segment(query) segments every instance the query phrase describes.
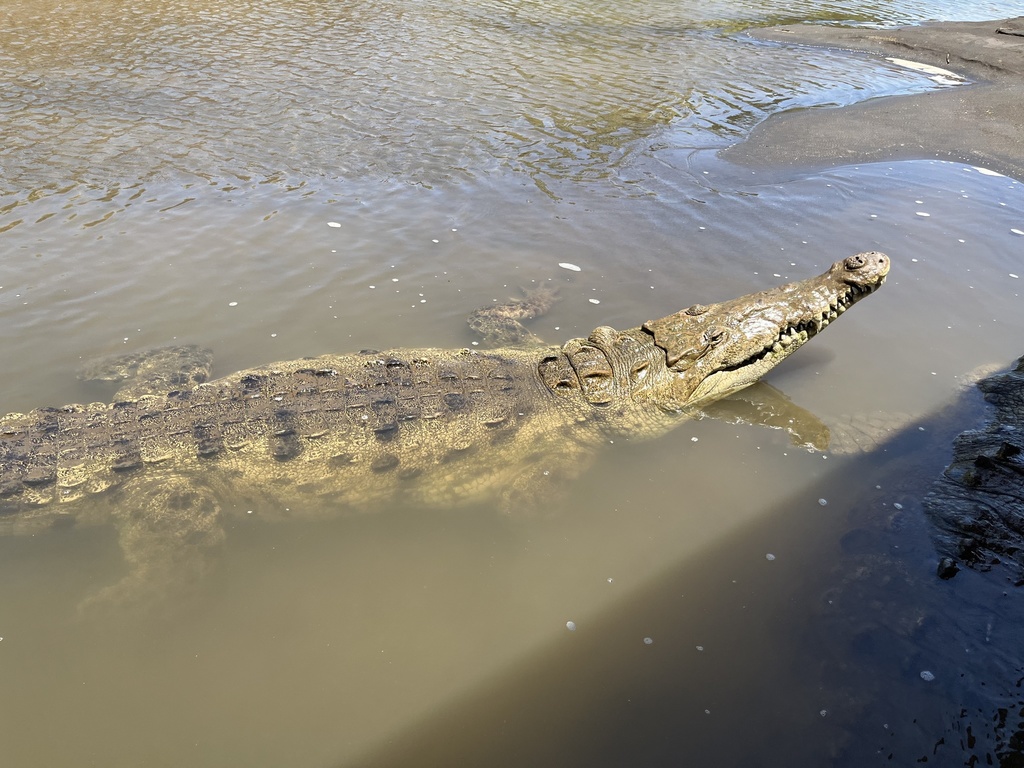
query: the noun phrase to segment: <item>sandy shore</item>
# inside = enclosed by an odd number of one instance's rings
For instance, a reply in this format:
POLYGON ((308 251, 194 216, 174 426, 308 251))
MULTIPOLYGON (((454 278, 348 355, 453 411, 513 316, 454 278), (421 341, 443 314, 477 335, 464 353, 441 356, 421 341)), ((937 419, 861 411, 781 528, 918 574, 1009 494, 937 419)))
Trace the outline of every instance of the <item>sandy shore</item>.
POLYGON ((761 170, 800 171, 853 163, 899 159, 937 158, 983 166, 1024 180, 1024 17, 998 21, 962 23, 941 23, 884 30, 803 25, 790 25, 752 31, 750 35, 758 40, 850 50, 925 63, 966 76, 971 83, 922 94, 879 98, 842 108, 799 109, 775 115, 756 127, 747 140, 720 153, 725 160, 761 170))

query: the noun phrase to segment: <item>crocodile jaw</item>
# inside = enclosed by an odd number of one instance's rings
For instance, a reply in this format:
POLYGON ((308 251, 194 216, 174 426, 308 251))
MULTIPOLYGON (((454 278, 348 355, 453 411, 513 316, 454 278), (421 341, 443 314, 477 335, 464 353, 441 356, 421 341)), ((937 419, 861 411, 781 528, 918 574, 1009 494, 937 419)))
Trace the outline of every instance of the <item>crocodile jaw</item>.
POLYGON ((851 306, 872 293, 883 284, 890 267, 889 257, 876 251, 856 255, 835 264, 823 275, 707 307, 698 305, 666 318, 644 324, 643 329, 654 336, 654 343, 665 351, 668 389, 656 396, 660 405, 668 410, 689 409, 720 399, 755 382, 835 320, 851 306))

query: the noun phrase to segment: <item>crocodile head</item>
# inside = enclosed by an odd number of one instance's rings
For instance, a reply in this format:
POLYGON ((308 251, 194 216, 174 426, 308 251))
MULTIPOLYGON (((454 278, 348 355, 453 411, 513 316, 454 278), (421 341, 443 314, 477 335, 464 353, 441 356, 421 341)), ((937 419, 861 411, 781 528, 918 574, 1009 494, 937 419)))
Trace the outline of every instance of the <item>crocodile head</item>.
POLYGON ((823 275, 715 304, 693 306, 662 319, 645 323, 642 329, 656 349, 656 366, 645 385, 633 391, 633 395, 652 399, 665 410, 679 410, 707 404, 752 384, 822 330, 855 303, 869 295, 883 283, 890 266, 889 258, 880 252, 865 252, 833 264, 823 275))

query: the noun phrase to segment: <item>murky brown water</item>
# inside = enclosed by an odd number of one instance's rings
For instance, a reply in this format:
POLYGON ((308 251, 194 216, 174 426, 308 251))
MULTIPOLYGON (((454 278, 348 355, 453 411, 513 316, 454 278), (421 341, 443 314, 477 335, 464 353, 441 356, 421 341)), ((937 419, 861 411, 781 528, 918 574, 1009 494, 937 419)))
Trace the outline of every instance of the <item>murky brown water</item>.
MULTIPOLYGON (((747 24, 798 18, 894 21, 934 17, 934 3, 843 4, 641 3, 232 3, 164 0, 143 6, 31 0, 0 7, 0 169, 0 411, 95 399, 110 394, 74 380, 77 365, 112 352, 190 341, 216 350, 216 373, 330 350, 470 344, 465 314, 536 280, 555 279, 564 300, 533 328, 553 342, 817 273, 829 262, 866 248, 888 251, 895 263, 887 287, 774 373, 769 381, 826 422, 865 413, 924 419, 951 400, 969 370, 1021 354, 1024 194, 1020 182, 959 165, 921 162, 847 168, 771 185, 710 155, 773 110, 931 86, 916 74, 841 54, 751 45, 733 34, 747 24)), ((872 765, 995 752, 998 705, 1014 713, 1020 631, 1011 599, 970 574, 939 584, 914 490, 942 467, 950 426, 930 425, 882 455, 827 458, 792 448, 784 434, 701 420, 651 444, 616 445, 552 508, 506 519, 484 504, 455 510, 383 509, 376 515, 274 525, 241 514, 201 589, 142 615, 116 610, 78 617, 78 601, 120 577, 124 568, 112 529, 73 529, 0 541, 0 764, 117 766, 529 764, 872 765)), ((943 17, 1009 16, 1011 3, 942 7, 943 17)))

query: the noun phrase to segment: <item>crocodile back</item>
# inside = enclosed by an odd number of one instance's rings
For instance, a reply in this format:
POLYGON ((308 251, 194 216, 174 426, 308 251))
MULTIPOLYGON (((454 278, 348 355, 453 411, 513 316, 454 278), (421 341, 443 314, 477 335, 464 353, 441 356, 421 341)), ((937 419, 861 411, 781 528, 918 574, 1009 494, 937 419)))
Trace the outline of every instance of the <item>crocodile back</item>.
MULTIPOLYGON (((0 420, 0 514, 74 500, 120 486, 143 474, 218 472, 249 487, 338 495, 355 503, 431 471, 435 487, 444 483, 436 468, 446 464, 464 464, 463 484, 473 475, 473 461, 456 462, 480 448, 520 440, 538 410, 557 410, 557 404, 536 376, 537 355, 514 350, 478 353, 467 350, 400 350, 312 358, 248 370, 190 389, 110 404, 74 405, 9 415, 0 420)), ((547 413, 546 432, 559 422, 547 413)))

